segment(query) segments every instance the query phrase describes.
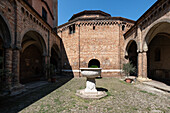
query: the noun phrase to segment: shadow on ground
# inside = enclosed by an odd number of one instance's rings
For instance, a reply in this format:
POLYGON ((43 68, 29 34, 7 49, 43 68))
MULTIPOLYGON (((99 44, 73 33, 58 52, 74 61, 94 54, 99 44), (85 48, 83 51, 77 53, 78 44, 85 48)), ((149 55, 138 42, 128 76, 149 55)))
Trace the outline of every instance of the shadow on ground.
POLYGON ((99 87, 95 88, 98 90, 96 91, 103 91, 108 92, 108 90, 104 88, 99 87))
POLYGON ((47 83, 47 84, 37 88, 33 89, 27 91, 22 94, 16 96, 10 97, 5 97, 1 98, 0 103, 0 113, 14 113, 18 112, 35 102, 46 96, 52 92, 66 83, 72 79, 74 77, 62 76, 58 76, 57 78, 57 82, 55 83, 47 83))

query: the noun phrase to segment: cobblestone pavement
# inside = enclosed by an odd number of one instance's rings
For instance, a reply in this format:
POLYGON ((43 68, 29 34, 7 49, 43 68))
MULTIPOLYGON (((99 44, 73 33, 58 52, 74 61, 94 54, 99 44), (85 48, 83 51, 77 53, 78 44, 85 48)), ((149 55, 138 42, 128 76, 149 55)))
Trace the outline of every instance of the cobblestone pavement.
MULTIPOLYGON (((83 99, 75 95, 76 91, 77 90, 85 88, 85 83, 86 79, 84 78, 74 78, 68 82, 60 87, 55 89, 54 91, 36 101, 33 102, 26 106, 22 107, 17 110, 23 113, 32 113, 39 112, 44 113, 42 112, 60 113, 58 112, 65 113, 153 113, 157 112, 164 113, 169 113, 170 111, 170 97, 169 93, 164 92, 156 90, 153 90, 153 88, 144 85, 140 83, 130 84, 128 84, 116 78, 107 78, 97 79, 96 82, 96 86, 100 89, 105 89, 109 90, 107 92, 108 96, 103 98, 99 100, 91 100, 83 99)), ((42 89, 37 89, 35 94, 33 91, 30 96, 32 98, 42 91, 46 92, 50 88, 54 87, 59 83, 54 83, 56 84, 50 84, 46 86, 42 89)), ((21 97, 20 101, 15 101, 16 105, 10 106, 12 108, 5 112, 8 112, 15 111, 16 106, 20 106, 24 105, 25 102, 28 101, 25 97, 21 97), (21 101, 24 98, 25 101, 21 101)))

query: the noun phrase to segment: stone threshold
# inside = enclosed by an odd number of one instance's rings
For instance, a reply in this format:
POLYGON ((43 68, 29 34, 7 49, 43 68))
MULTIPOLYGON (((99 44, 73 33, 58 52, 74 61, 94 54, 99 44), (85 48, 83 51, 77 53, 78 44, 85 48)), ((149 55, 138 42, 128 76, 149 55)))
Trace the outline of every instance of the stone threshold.
POLYGON ((166 92, 170 93, 170 86, 162 82, 157 81, 153 80, 152 81, 144 82, 142 83, 144 84, 155 88, 166 92))

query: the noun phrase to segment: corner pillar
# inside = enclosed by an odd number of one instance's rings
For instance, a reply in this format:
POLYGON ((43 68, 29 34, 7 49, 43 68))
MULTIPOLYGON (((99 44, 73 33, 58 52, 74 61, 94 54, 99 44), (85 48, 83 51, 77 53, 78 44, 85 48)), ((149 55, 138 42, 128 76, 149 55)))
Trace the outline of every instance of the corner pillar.
POLYGON ((50 56, 45 55, 43 56, 44 64, 44 70, 45 78, 48 79, 49 77, 49 73, 47 69, 47 65, 50 64, 50 56))
POLYGON ((142 60, 143 62, 142 54, 140 51, 138 54, 138 78, 142 78, 142 69, 143 71, 142 67, 143 69, 142 60))
POLYGON ((143 53, 143 78, 147 78, 147 52, 145 50, 143 53))
POLYGON ((13 65, 12 66, 13 78, 14 76, 13 80, 13 84, 12 91, 15 91, 13 92, 18 91, 19 91, 23 89, 24 89, 24 85, 20 84, 19 75, 20 77, 20 49, 19 48, 15 48, 13 51, 13 65))
POLYGON ((9 74, 12 74, 12 48, 6 48, 5 51, 4 58, 5 56, 4 61, 4 65, 6 73, 5 72, 7 86, 9 90, 11 89, 12 81, 12 77, 10 76, 13 76, 9 74))

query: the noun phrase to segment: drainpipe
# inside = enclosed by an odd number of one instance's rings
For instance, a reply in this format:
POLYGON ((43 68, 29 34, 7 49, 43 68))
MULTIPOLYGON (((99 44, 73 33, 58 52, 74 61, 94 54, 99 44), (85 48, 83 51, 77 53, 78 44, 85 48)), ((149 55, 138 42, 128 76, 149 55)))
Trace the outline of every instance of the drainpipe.
POLYGON ((78 25, 79 27, 79 78, 80 76, 80 24, 78 25))
POLYGON ((119 23, 118 27, 119 25, 119 58, 120 70, 120 74, 122 78, 121 67, 121 52, 120 39, 121 38, 120 33, 120 28, 121 24, 119 23))
POLYGON ((60 74, 62 74, 62 70, 63 64, 62 66, 63 62, 63 58, 62 60, 63 56, 63 51, 62 44, 63 46, 62 41, 62 39, 60 37, 60 56, 61 54, 60 58, 61 62, 60 63, 60 74))

